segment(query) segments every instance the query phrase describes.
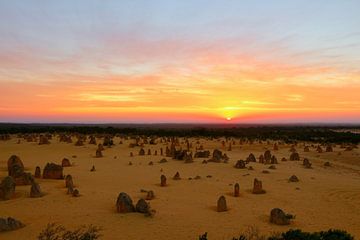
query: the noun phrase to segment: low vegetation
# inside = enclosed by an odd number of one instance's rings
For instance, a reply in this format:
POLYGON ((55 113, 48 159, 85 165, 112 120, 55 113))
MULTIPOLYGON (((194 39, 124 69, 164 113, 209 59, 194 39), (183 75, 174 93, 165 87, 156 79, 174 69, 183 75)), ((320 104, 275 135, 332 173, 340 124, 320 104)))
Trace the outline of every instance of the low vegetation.
MULTIPOLYGON (((315 232, 311 232, 313 233, 303 231, 298 229, 294 230, 292 229, 286 232, 282 233, 274 233, 269 236, 261 235, 258 229, 253 227, 249 227, 245 232, 238 237, 232 238, 232 240, 355 240, 350 234, 345 231, 341 230, 335 230, 331 229, 327 231, 315 232)), ((199 240, 209 240, 207 233, 199 236, 199 240)))
POLYGON ((58 225, 54 223, 49 223, 44 230, 43 229, 36 239, 41 240, 94 240, 99 239, 102 235, 100 234, 101 228, 96 226, 90 225, 86 226, 82 226, 73 230, 68 230, 64 227, 60 225, 58 225))

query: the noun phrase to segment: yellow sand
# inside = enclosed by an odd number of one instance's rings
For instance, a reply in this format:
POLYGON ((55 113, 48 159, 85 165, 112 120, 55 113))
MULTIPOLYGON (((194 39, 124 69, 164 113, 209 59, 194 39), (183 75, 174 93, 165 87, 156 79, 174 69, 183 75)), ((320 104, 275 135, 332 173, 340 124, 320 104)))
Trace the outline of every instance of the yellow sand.
MULTIPOLYGON (((360 158, 358 149, 346 153, 338 147, 331 153, 317 153, 312 148, 310 153, 304 153, 302 145, 297 147, 301 157, 308 157, 313 164, 313 169, 304 169, 300 162, 280 162, 282 157, 290 158, 289 146, 279 145, 279 151, 271 151, 277 156, 279 163, 276 170, 270 170, 270 175, 261 172, 269 166, 257 163, 251 163, 255 170, 239 169, 232 168, 237 159, 245 159, 251 151, 257 158, 267 148, 272 149, 272 145, 260 144, 233 145, 231 152, 226 152, 230 158, 229 164, 215 163, 201 164, 202 159, 195 159, 194 163, 189 164, 169 159, 168 163, 157 163, 163 156, 138 156, 139 148, 129 149, 130 140, 124 141, 124 145, 119 145, 120 138, 113 139, 116 145, 105 150, 103 158, 94 158, 96 146, 86 144, 82 147, 78 147, 73 144, 59 143, 55 137, 49 145, 40 145, 23 141, 16 145, 17 140, 14 136, 10 141, 0 142, 0 179, 7 175, 6 166, 7 159, 13 154, 20 156, 27 170, 33 174, 36 166, 44 167, 47 162, 61 163, 62 158, 68 157, 76 166, 64 168, 64 174, 72 174, 75 186, 80 190, 81 197, 75 198, 67 195, 63 180, 38 180, 42 189, 46 194, 43 198, 33 199, 29 197, 30 186, 21 186, 16 188, 16 198, 8 201, 0 201, 0 217, 10 216, 22 221, 27 226, 19 230, 0 234, 0 239, 35 239, 39 232, 50 222, 59 223, 69 228, 74 228, 83 224, 94 224, 103 228, 104 239, 197 239, 200 234, 208 232, 209 239, 230 239, 240 233, 250 225, 256 226, 265 234, 276 231, 284 231, 290 228, 298 228, 310 231, 326 230, 330 228, 345 229, 360 239, 360 158), (138 213, 124 214, 115 213, 115 204, 118 194, 123 191, 129 194, 135 203, 140 198, 146 196, 139 189, 154 190, 156 197, 151 203, 157 214, 151 219, 138 213), (277 226, 269 223, 269 211, 276 206, 297 216, 290 226, 277 226), (263 181, 263 186, 267 193, 263 195, 252 195, 250 191, 255 177, 263 181), (220 195, 225 195, 230 211, 221 213, 216 212, 216 203, 220 195), (159 187, 161 171, 168 177, 168 187, 159 187), (237 181, 240 185, 240 197, 236 198, 232 196, 233 186, 237 181), (287 179, 294 174, 301 180, 297 183, 289 183, 287 179), (175 181, 171 179, 178 170, 183 180, 175 181), (334 165, 330 168, 322 167, 325 161, 329 161, 334 165), (201 176, 201 180, 187 180, 197 175, 201 176), (96 168, 96 172, 89 172, 93 164, 96 168), (148 165, 148 161, 154 161, 153 167, 148 165), (130 151, 134 151, 134 157, 129 156, 130 151), (127 165, 129 161, 133 162, 132 166, 127 165), (205 177, 212 174, 212 178, 205 177)), ((211 152, 215 148, 222 150, 220 141, 208 141, 200 139, 202 145, 211 152)), ((146 155, 148 147, 159 152, 161 146, 165 151, 166 144, 145 145, 146 155)))

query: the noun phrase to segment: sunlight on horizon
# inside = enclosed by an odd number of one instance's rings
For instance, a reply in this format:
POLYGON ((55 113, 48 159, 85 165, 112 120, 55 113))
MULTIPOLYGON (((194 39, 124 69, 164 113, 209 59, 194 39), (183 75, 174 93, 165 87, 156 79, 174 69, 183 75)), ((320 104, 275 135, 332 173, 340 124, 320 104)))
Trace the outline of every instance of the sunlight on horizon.
POLYGON ((91 1, 80 0, 75 2, 65 1, 56 2, 14 1, 0 3, 0 122, 35 122, 110 122, 222 122, 227 121, 240 122, 358 122, 360 118, 360 72, 359 68, 360 36, 358 29, 360 24, 359 3, 355 1, 332 3, 326 1, 306 2, 268 1, 264 2, 252 1, 211 1, 155 1, 151 3, 144 1, 91 1))

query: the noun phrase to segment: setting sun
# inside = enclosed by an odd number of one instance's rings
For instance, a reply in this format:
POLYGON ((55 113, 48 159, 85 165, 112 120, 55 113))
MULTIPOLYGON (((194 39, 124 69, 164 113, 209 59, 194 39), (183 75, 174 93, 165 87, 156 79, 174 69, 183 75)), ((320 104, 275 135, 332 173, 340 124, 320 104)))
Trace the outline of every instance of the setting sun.
POLYGON ((349 233, 360 239, 360 0, 304 0, 210 0, 64 0, 60 1, 20 0, 0 0, 0 239, 16 240, 31 239, 108 239, 189 240, 245 239, 282 240, 297 237, 306 240, 310 238, 353 240, 349 233))

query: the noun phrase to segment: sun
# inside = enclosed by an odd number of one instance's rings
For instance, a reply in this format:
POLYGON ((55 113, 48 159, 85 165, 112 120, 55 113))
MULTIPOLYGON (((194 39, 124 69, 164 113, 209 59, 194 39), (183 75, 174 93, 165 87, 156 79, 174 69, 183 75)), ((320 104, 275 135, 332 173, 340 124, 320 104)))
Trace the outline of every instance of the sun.
POLYGON ((227 121, 231 121, 233 119, 231 117, 227 117, 226 119, 227 121))

